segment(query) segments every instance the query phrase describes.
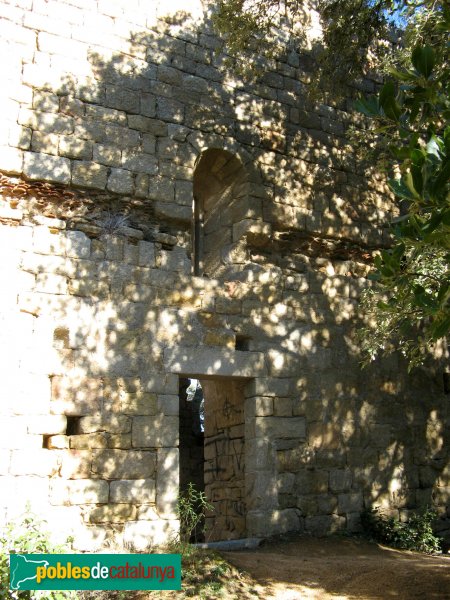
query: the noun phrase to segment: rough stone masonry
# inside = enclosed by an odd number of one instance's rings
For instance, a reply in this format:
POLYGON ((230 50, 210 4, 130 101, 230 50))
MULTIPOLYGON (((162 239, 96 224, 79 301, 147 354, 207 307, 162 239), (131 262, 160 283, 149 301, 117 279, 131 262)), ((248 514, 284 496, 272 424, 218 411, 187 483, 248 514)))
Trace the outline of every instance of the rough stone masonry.
MULTIPOLYGON (((389 244, 387 224, 394 211, 384 182, 371 167, 358 162, 348 140, 348 127, 364 128, 365 123, 344 104, 311 104, 304 93, 315 72, 310 58, 293 50, 282 59, 268 63, 265 73, 252 85, 239 80, 226 66, 210 24, 207 3, 136 0, 0 0, 2 66, 0 143, 1 349, 0 521, 16 521, 28 499, 61 539, 74 534, 74 549, 95 550, 112 538, 140 550, 168 540, 178 529, 180 380, 197 376, 205 390, 205 488, 216 510, 208 516, 208 539, 228 539, 298 530, 319 534, 340 530, 358 532, 362 508, 376 506, 403 519, 419 506, 432 505, 438 512, 437 528, 444 536, 450 529, 449 398, 444 392, 440 364, 410 375, 397 355, 361 371, 355 332, 358 321, 358 298, 365 285, 373 251, 389 244)), ((359 84, 367 92, 375 87, 369 79, 359 84)))

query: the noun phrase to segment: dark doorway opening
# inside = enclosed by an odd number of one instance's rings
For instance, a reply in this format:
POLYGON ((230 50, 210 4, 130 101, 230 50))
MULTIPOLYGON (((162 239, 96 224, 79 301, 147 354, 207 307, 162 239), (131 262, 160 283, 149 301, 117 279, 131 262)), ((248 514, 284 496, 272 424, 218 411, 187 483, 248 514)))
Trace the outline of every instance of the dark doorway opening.
POLYGON ((180 492, 186 492, 191 481, 197 490, 205 493, 207 500, 213 507, 213 511, 207 513, 205 521, 194 534, 195 541, 212 541, 245 538, 246 528, 245 464, 244 407, 244 389, 246 381, 228 378, 199 378, 202 393, 196 396, 190 396, 188 388, 194 377, 180 379, 180 492))
MULTIPOLYGON (((189 378, 180 378, 179 388, 180 442, 180 492, 185 495, 191 482, 197 492, 205 492, 204 471, 204 428, 202 420, 201 410, 203 395, 201 387, 194 390, 194 385, 189 378)), ((199 542, 204 541, 204 522, 201 522, 192 535, 190 542, 199 542)))

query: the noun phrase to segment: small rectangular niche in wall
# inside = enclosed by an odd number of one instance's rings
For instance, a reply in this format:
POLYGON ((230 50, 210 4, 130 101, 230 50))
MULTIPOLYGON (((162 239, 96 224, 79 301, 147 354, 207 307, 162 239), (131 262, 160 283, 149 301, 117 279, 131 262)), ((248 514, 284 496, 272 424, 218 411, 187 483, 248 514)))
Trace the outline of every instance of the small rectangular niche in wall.
POLYGON ((72 435, 76 435, 80 433, 79 428, 79 424, 81 417, 82 416, 67 416, 67 422, 66 435, 68 436, 72 435))
POLYGON ((247 336, 240 335, 236 335, 235 346, 235 350, 243 351, 247 351, 250 350, 250 344, 251 338, 247 336))

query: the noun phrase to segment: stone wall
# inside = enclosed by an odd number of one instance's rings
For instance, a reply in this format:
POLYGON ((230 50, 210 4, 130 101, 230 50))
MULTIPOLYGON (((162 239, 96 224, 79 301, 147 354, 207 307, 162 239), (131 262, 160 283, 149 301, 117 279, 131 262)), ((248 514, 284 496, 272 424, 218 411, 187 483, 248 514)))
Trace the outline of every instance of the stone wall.
MULTIPOLYGON (((226 70, 206 14, 197 2, 163 5, 142 0, 0 1, 2 55, 8 56, 3 75, 0 150, 0 242, 2 250, 1 343, 3 348, 0 452, 1 520, 14 520, 28 498, 63 537, 74 532, 76 549, 97 549, 111 536, 143 549, 176 533, 176 500, 179 484, 179 377, 246 382, 243 390, 245 523, 238 528, 239 535, 262 535, 296 529, 316 533, 358 529, 361 508, 376 505, 403 518, 418 505, 433 504, 439 512, 438 529, 449 531, 450 474, 448 464, 449 406, 438 361, 410 376, 397 355, 361 371, 355 329, 358 319, 358 298, 365 285, 373 251, 390 243, 385 224, 394 212, 383 180, 369 166, 358 162, 346 136, 348 126, 365 127, 364 120, 348 111, 347 102, 331 106, 309 102, 303 93, 314 72, 310 57, 291 52, 279 61, 270 63, 262 79, 247 85, 226 70), (214 268, 209 277, 193 275, 194 186, 204 191, 225 165, 209 161, 211 151, 240 165, 231 211, 221 210, 213 248, 214 268)), ((213 191, 202 198, 209 216, 223 195, 213 191)), ((373 81, 359 84, 370 91, 373 81)))
POLYGON ((219 380, 205 380, 203 384, 205 399, 205 491, 213 507, 206 521, 205 535, 207 540, 237 539, 245 537, 246 531, 245 449, 244 424, 244 390, 245 382, 226 382, 219 380))

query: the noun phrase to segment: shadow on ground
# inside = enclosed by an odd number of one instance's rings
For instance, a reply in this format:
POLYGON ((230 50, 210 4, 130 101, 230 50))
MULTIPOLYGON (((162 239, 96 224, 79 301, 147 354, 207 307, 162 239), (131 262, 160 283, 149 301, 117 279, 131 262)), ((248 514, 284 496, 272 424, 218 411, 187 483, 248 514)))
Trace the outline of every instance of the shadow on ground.
POLYGON ((225 557, 239 569, 247 571, 258 583, 256 590, 267 600, 339 599, 344 600, 384 600, 392 598, 400 600, 423 599, 450 599, 450 556, 431 556, 386 548, 364 540, 333 537, 320 539, 297 535, 286 542, 269 542, 255 551, 225 553, 225 557))

